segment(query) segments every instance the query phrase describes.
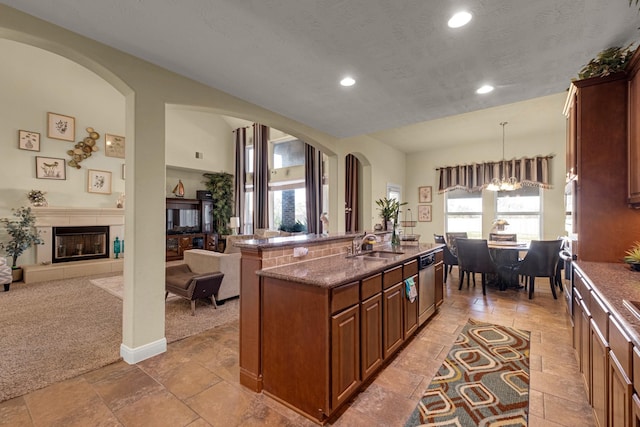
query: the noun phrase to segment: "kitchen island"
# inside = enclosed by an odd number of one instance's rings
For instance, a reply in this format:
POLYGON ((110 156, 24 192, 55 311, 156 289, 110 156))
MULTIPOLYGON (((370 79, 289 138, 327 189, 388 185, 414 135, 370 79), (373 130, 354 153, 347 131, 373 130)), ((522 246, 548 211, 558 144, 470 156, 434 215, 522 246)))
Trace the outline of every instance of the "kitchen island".
MULTIPOLYGON (((346 256, 346 249, 351 243, 352 237, 342 242, 348 244, 336 254, 269 268, 253 269, 260 244, 242 244, 243 260, 242 288, 252 272, 258 287, 249 290, 248 307, 241 290, 241 383, 255 390, 263 392, 319 424, 324 424, 359 390, 366 380, 385 365, 418 328, 418 297, 409 300, 406 294, 407 283, 418 285, 418 257, 432 252, 436 259, 436 289, 440 286, 439 299, 441 303, 443 281, 442 244, 427 244, 396 247, 377 245, 373 253, 365 253, 360 256, 346 256), (257 348, 259 361, 249 366, 243 366, 243 352, 257 348), (243 321, 246 317, 252 330, 259 324, 259 336, 243 334, 243 321), (251 307, 252 313, 245 312, 251 307)), ((262 254, 259 259, 270 259, 269 255, 262 254)), ((262 251, 273 247, 264 245, 262 251)))

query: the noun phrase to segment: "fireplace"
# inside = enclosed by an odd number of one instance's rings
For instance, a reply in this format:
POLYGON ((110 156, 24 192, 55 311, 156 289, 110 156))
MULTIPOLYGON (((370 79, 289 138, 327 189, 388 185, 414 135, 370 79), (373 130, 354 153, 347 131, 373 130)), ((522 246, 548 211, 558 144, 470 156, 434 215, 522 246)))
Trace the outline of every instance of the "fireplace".
POLYGON ((56 263, 109 258, 109 226, 76 226, 74 227, 52 227, 52 262, 56 263))

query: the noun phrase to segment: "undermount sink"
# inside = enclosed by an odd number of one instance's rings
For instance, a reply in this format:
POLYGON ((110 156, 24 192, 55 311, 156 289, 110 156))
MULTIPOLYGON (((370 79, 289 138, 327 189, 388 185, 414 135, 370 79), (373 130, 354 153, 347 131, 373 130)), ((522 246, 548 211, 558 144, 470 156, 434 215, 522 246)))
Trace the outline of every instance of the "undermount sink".
POLYGON ((372 251, 360 253, 355 255, 355 257, 361 257, 365 259, 390 259, 402 254, 405 252, 395 252, 391 251, 375 250, 377 251, 372 251))

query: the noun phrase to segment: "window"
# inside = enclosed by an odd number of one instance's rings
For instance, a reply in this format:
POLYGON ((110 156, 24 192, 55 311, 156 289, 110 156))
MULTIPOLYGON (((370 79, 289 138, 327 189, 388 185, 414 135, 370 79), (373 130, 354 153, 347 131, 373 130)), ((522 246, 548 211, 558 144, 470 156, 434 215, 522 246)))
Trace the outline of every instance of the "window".
POLYGON ((269 197, 270 217, 269 222, 272 229, 283 229, 287 231, 293 231, 296 223, 306 224, 306 195, 304 174, 305 156, 305 143, 292 137, 270 141, 270 155, 269 159, 270 167, 269 197))
POLYGON ((540 189, 536 187, 524 187, 520 189, 508 192, 498 192, 496 199, 496 218, 505 219, 509 224, 506 229, 507 232, 517 234, 518 241, 524 241, 539 240, 541 237, 541 204, 540 189))
POLYGON ((446 219, 445 228, 447 232, 467 232, 469 238, 482 238, 482 192, 467 192, 463 190, 453 190, 446 193, 445 214, 446 219))

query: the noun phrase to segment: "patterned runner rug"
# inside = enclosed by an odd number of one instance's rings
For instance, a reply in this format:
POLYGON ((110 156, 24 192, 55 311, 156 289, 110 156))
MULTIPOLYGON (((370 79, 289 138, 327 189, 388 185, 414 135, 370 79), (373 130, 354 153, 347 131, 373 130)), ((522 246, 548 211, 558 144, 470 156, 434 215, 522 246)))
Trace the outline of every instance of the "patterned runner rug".
POLYGON ((528 417, 529 391, 529 342, 530 332, 493 324, 483 323, 469 319, 414 411, 404 426, 526 426, 528 417))

